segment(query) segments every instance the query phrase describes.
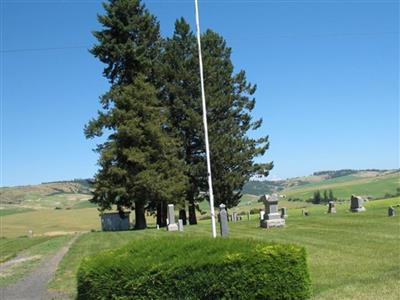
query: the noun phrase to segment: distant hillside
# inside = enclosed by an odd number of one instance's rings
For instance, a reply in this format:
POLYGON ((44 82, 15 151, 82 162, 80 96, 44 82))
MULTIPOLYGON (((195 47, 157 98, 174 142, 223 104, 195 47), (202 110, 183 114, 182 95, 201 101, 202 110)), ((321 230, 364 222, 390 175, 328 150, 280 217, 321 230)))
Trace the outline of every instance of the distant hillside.
POLYGON ((37 185, 10 187, 6 187, 0 188, 1 205, 14 205, 31 208, 69 207, 70 206, 76 204, 82 200, 87 200, 91 197, 90 184, 90 180, 80 180, 66 181, 48 182, 37 185))
POLYGON ((330 189, 334 192, 335 196, 344 199, 348 199, 351 194, 355 194, 367 196, 374 198, 378 198, 383 197, 388 194, 395 195, 400 187, 400 170, 378 170, 374 169, 362 170, 355 170, 345 169, 347 170, 327 171, 314 172, 313 175, 293 178, 277 181, 254 181, 246 184, 243 192, 248 194, 259 195, 266 193, 278 192, 284 194, 288 197, 304 200, 308 199, 313 196, 314 191, 320 190, 321 191, 330 189))

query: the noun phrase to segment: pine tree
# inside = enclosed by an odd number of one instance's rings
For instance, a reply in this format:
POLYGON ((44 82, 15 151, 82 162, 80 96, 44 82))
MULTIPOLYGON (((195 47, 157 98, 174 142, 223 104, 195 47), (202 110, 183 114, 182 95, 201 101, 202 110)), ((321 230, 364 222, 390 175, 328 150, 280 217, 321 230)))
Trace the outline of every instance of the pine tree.
POLYGON ((323 202, 326 203, 329 201, 328 194, 327 190, 324 190, 323 197, 323 202))
POLYGON ((99 164, 100 168, 95 177, 95 190, 92 202, 97 203, 101 210, 111 209, 114 204, 120 212, 129 207, 135 210, 135 228, 140 229, 146 228, 145 211, 146 205, 164 202, 175 203, 183 200, 187 182, 184 173, 184 166, 177 154, 180 146, 177 140, 170 136, 165 108, 159 100, 159 82, 157 78, 157 67, 161 48, 158 23, 138 0, 111 0, 108 4, 104 4, 106 14, 98 18, 104 29, 93 33, 100 43, 92 48, 91 52, 105 64, 104 75, 111 82, 111 88, 100 100, 103 110, 99 112, 97 118, 91 120, 85 128, 86 138, 92 138, 103 135, 105 129, 109 134, 106 141, 96 148, 100 155, 99 164))
POLYGON ((320 204, 321 202, 321 195, 319 190, 315 192, 314 191, 313 202, 315 204, 320 204))
MULTIPOLYGON (((253 121, 249 113, 254 109, 255 101, 252 97, 257 87, 247 83, 244 70, 235 75, 230 57, 231 50, 227 47, 223 38, 211 31, 207 31, 202 38, 207 102, 214 192, 217 205, 224 203, 229 207, 237 206, 242 195, 241 191, 245 182, 255 173, 261 173, 268 176, 268 171, 272 168, 272 164, 254 164, 254 158, 265 153, 268 148, 268 137, 263 137, 259 139, 252 139, 247 136, 248 131, 257 129, 261 126, 262 120, 253 121)), ((177 136, 183 143, 184 147, 181 154, 188 166, 188 175, 190 183, 187 193, 187 199, 191 204, 189 208, 189 220, 191 224, 195 216, 195 202, 200 196, 207 199, 207 194, 199 193, 208 189, 201 101, 197 45, 195 36, 184 19, 179 19, 175 25, 175 32, 172 38, 167 40, 165 49, 163 74, 166 80, 165 98, 169 108, 171 122, 177 136)))
POLYGON ((330 188, 329 193, 328 200, 331 201, 335 201, 335 198, 331 189, 330 188))
POLYGON ((186 171, 189 182, 186 193, 186 199, 189 204, 189 224, 196 224, 196 202, 199 198, 199 193, 206 188, 206 172, 204 156, 205 154, 204 138, 203 134, 201 98, 200 97, 197 48, 196 39, 187 22, 182 18, 175 22, 175 30, 173 36, 165 41, 165 51, 163 57, 163 66, 162 73, 165 85, 163 91, 163 97, 165 102, 169 109, 169 119, 172 133, 181 141, 183 146, 179 155, 185 162, 188 167, 186 171))
POLYGON ((259 174, 267 176, 273 167, 272 163, 257 164, 253 161, 256 157, 264 155, 269 147, 268 136, 255 139, 249 137, 248 132, 258 130, 262 124, 262 119, 253 120, 251 113, 255 106, 255 98, 256 86, 247 81, 245 71, 242 70, 235 74, 231 56, 231 49, 226 45, 226 41, 215 32, 208 30, 202 37, 205 76, 206 80, 206 98, 208 102, 208 113, 213 182, 216 206, 222 203, 226 204, 228 208, 238 205, 242 196, 241 192, 244 185, 252 175, 259 174))

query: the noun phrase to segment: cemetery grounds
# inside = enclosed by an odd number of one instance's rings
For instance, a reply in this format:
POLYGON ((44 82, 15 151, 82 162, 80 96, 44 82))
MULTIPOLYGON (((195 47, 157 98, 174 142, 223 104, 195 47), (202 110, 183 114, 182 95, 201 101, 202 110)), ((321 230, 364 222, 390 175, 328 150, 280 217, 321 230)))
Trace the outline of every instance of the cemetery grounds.
MULTIPOLYGON (((270 241, 294 243, 304 246, 307 251, 314 299, 399 299, 400 265, 400 235, 399 208, 396 217, 387 217, 387 206, 400 204, 400 197, 371 201, 366 204, 367 212, 355 214, 348 211, 349 203, 337 204, 337 214, 326 214, 327 209, 326 205, 312 205, 304 203, 282 201, 279 205, 289 207, 289 215, 285 228, 259 229, 258 215, 251 215, 249 221, 245 215, 242 221, 235 223, 229 222, 230 238, 239 239, 259 239, 270 241), (301 211, 305 206, 310 213, 309 217, 302 216, 301 211)), ((85 209, 62 211, 53 210, 18 212, 20 213, 2 217, 2 228, 5 236, 0 241, 2 261, 15 256, 29 257, 27 261, 17 265, 9 274, 1 274, 1 285, 6 285, 17 280, 31 271, 44 259, 55 252, 71 239, 73 235, 51 236, 42 235, 32 238, 16 237, 26 230, 23 223, 33 222, 37 232, 45 232, 52 229, 56 232, 72 233, 85 231, 72 246, 61 262, 53 280, 49 284, 49 289, 73 298, 76 293, 76 272, 83 257, 94 254, 101 250, 116 248, 133 240, 142 241, 151 236, 180 235, 182 239, 194 236, 210 236, 210 220, 200 220, 197 226, 185 226, 185 232, 166 232, 164 228, 156 231, 153 217, 148 218, 150 229, 139 231, 113 232, 99 232, 99 222, 98 213, 94 207, 85 209), (16 216, 19 226, 14 223, 16 216)), ((240 206, 237 211, 248 211, 250 207, 240 206)), ((253 197, 248 196, 249 204, 253 197)))

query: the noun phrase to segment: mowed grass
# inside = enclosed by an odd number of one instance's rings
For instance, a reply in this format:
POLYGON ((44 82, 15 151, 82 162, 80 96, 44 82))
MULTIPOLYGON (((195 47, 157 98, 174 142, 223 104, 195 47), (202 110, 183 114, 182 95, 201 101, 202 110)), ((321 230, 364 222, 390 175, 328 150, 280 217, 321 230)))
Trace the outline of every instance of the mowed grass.
POLYGON ((2 237, 13 237, 24 236, 28 234, 29 230, 32 230, 34 235, 50 234, 50 235, 83 231, 97 230, 100 229, 99 211, 95 208, 82 208, 84 209, 70 210, 62 210, 46 209, 23 213, 8 215, 1 218, 2 225, 1 234, 2 237))
POLYGON ((303 199, 304 200, 312 198, 314 192, 318 190, 322 191, 331 189, 336 197, 340 199, 350 199, 352 194, 367 196, 371 196, 375 198, 383 197, 386 194, 396 194, 396 189, 400 187, 400 180, 399 173, 393 174, 368 178, 354 178, 351 176, 340 177, 320 182, 308 184, 293 188, 287 189, 281 192, 281 194, 285 194, 287 197, 303 199))
MULTIPOLYGON (((334 215, 326 215, 326 206, 313 206, 308 208, 311 216, 305 217, 301 215, 301 209, 290 209, 286 228, 264 229, 259 228, 258 217, 253 215, 250 221, 243 221, 236 223, 230 223, 230 238, 251 238, 272 241, 294 243, 304 246, 308 253, 308 259, 313 285, 313 299, 399 299, 400 263, 400 231, 399 216, 388 218, 387 209, 389 205, 400 204, 400 198, 372 201, 366 204, 367 212, 357 214, 348 212, 349 204, 341 204, 337 206, 338 213, 334 215)), ((121 246, 133 240, 142 240, 150 236, 183 235, 190 236, 210 236, 210 221, 202 221, 196 226, 186 226, 184 233, 151 229, 140 231, 114 232, 98 232, 88 233, 80 237, 62 261, 55 278, 50 284, 51 288, 61 290, 68 293, 73 297, 76 292, 76 272, 83 257, 95 254, 102 250, 109 249, 121 246)))
POLYGON ((1 239, 0 246, 2 250, 2 258, 10 258, 18 252, 19 258, 12 265, 5 268, 1 268, 0 273, 0 286, 8 285, 15 282, 30 272, 47 258, 52 255, 66 243, 72 236, 63 235, 65 236, 49 237, 19 238, 13 239, 1 239))
POLYGON ((42 243, 51 239, 53 237, 47 237, 43 236, 45 237, 35 237, 33 238, 23 237, 11 239, 4 238, 0 239, 0 263, 8 260, 14 257, 20 252, 36 245, 42 243))

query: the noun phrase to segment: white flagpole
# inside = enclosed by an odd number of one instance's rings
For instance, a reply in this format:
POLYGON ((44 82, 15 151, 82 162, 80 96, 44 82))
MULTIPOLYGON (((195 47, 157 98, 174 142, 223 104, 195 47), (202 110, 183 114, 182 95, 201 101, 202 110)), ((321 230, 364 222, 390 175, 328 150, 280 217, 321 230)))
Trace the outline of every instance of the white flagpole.
POLYGON ((203 116, 204 130, 206 151, 207 165, 208 177, 209 195, 211 215, 212 231, 212 235, 215 239, 216 235, 216 227, 214 205, 214 198, 212 184, 211 166, 209 146, 207 116, 206 107, 205 90, 204 86, 203 67, 201 45, 200 30, 199 19, 198 0, 195 0, 195 7, 196 21, 197 35, 199 58, 200 75, 201 87, 201 91, 203 112, 203 116))

